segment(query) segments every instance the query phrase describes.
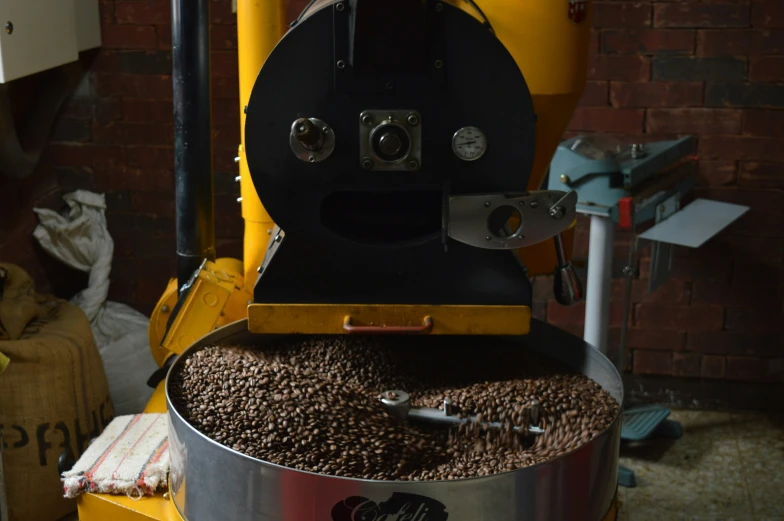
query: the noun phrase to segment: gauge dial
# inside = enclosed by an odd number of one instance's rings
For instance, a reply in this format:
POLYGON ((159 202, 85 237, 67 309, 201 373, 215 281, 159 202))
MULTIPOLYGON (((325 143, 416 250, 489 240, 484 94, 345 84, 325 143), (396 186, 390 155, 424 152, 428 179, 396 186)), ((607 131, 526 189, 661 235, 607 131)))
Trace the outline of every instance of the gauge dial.
POLYGON ((452 145, 453 151, 458 158, 465 161, 473 161, 482 157, 486 151, 487 147, 487 140, 485 135, 480 129, 470 126, 462 128, 455 133, 452 140, 452 145))

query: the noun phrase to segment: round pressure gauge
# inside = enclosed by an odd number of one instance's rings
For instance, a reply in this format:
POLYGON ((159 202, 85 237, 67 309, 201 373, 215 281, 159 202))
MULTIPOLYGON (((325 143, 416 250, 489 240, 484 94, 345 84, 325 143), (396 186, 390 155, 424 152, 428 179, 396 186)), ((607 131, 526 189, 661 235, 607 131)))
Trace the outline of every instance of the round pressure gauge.
POLYGON ((452 139, 452 147, 453 151, 458 158, 465 161, 473 161, 482 157, 487 149, 487 141, 486 137, 482 131, 476 127, 470 126, 459 129, 454 135, 452 139))

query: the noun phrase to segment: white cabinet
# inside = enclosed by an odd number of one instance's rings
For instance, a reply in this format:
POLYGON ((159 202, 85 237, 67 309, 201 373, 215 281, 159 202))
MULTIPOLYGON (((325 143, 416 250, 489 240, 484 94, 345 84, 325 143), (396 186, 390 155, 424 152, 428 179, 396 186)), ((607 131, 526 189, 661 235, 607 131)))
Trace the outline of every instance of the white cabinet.
POLYGON ((77 60, 79 52, 100 46, 100 20, 98 8, 98 0, 0 0, 0 82, 3 83, 77 60))

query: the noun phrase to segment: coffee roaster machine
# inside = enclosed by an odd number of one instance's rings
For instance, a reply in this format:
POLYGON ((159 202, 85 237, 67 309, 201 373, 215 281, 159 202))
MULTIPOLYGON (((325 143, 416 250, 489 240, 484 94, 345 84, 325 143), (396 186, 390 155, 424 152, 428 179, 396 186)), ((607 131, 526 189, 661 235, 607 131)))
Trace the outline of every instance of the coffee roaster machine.
POLYGON ((591 377, 622 403, 622 382, 611 362, 583 340, 531 318, 532 292, 529 276, 555 272, 556 298, 566 306, 580 299, 582 291, 569 262, 577 196, 572 190, 543 189, 547 168, 584 87, 588 60, 590 0, 542 2, 401 0, 314 0, 290 28, 285 25, 285 1, 237 1, 242 139, 237 158, 245 232, 244 261, 216 257, 212 195, 209 84, 209 0, 173 0, 173 24, 178 273, 160 299, 151 320, 150 343, 162 370, 150 380, 156 391, 147 412, 169 411, 171 470, 168 492, 140 500, 89 493, 79 498, 80 520, 293 521, 407 520, 416 521, 598 521, 615 519, 620 418, 586 445, 543 464, 487 477, 451 481, 403 482, 348 479, 288 469, 239 454, 202 436, 168 405, 165 375, 202 346, 225 342, 263 344, 267 334, 400 334, 476 336, 479 350, 483 335, 506 336, 511 349, 537 350, 591 377))

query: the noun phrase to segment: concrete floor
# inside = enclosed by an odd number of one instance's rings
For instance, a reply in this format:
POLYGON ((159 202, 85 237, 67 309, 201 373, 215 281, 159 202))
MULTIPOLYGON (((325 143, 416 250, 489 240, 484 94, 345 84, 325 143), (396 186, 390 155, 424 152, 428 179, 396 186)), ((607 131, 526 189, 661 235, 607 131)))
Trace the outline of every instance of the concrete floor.
MULTIPOLYGON (((743 414, 691 411, 674 411, 669 418, 681 422, 684 433, 680 440, 658 439, 635 445, 624 445, 621 452, 621 463, 636 472, 637 488, 619 488, 621 505, 618 521, 784 521, 784 416, 772 417, 760 414, 743 414)), ((78 521, 75 515, 62 521, 78 521)))

